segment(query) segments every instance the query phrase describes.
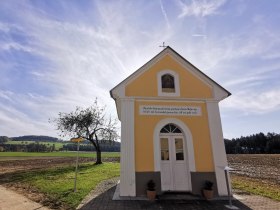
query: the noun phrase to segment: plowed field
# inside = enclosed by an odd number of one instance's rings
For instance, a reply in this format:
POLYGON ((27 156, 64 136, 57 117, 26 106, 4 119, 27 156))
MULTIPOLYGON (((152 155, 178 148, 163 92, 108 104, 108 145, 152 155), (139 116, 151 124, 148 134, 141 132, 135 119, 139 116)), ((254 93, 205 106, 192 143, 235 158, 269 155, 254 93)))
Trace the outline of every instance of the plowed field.
MULTIPOLYGON (((26 159, 16 160, 10 160, 0 161, 0 174, 15 172, 19 171, 36 170, 40 169, 56 167, 63 166, 70 166, 75 165, 76 158, 72 158, 72 157, 68 158, 54 157, 36 157, 36 158, 29 159, 31 158, 26 159)), ((79 163, 94 162, 95 162, 96 158, 84 158, 80 157, 79 159, 79 163)), ((120 158, 116 157, 111 157, 113 158, 102 158, 103 163, 104 162, 119 162, 120 158)))
POLYGON ((280 185, 280 154, 256 154, 258 155, 252 154, 239 154, 235 155, 227 155, 229 166, 237 170, 230 173, 236 175, 240 176, 244 176, 252 178, 259 179, 262 181, 274 183, 278 185, 280 185))

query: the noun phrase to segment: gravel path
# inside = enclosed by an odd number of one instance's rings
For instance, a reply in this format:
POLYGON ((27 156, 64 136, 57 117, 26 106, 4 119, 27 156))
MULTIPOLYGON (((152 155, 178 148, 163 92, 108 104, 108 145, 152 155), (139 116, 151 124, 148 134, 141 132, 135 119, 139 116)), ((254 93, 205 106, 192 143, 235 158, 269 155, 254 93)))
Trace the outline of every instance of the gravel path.
POLYGON ((35 210, 33 209, 40 210, 49 210, 49 208, 45 207, 40 204, 30 200, 22 195, 19 194, 0 185, 0 210, 35 210))
POLYGON ((121 177, 114 177, 114 178, 106 180, 98 184, 95 189, 90 192, 83 200, 77 208, 78 209, 80 209, 94 199, 101 194, 104 193, 117 184, 120 178, 121 177))

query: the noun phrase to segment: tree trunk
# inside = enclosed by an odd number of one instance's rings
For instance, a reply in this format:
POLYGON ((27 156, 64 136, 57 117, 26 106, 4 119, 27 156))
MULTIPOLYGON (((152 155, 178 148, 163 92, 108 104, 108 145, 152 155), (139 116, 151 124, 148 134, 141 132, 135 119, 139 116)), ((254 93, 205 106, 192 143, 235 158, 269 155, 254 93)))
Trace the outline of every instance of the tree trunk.
POLYGON ((96 155, 97 159, 96 160, 96 164, 102 164, 101 155, 101 151, 98 147, 98 149, 96 149, 96 155))

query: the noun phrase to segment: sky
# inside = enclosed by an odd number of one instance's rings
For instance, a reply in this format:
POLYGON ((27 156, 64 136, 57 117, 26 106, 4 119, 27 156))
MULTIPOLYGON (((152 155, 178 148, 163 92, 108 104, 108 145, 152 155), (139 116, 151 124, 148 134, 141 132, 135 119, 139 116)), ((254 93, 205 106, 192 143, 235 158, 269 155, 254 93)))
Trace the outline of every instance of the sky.
POLYGON ((280 19, 280 0, 260 0, 137 0, 132 1, 126 0, 34 0, 30 1, 20 0, 0 0, 0 136, 45 135, 58 137, 58 133, 48 120, 57 117, 59 112, 70 112, 77 106, 86 107, 91 106, 97 96, 100 105, 106 105, 107 113, 113 117, 117 117, 114 100, 110 98, 109 90, 135 71, 162 50, 159 46, 164 42, 214 80, 233 94, 220 103, 221 119, 225 138, 234 138, 261 132, 273 132, 280 133, 280 19))

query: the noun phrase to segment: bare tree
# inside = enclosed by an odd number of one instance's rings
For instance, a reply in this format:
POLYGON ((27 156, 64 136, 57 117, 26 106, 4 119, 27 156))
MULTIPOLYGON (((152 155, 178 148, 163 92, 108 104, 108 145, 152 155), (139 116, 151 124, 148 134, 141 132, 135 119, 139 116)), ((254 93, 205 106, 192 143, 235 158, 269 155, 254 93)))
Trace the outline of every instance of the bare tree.
POLYGON ((100 143, 107 140, 112 142, 118 138, 117 130, 117 126, 116 128, 117 123, 116 119, 114 120, 110 117, 106 119, 105 112, 105 107, 100 107, 96 99, 93 105, 87 108, 76 107, 75 111, 68 113, 59 113, 57 118, 49 121, 54 123, 60 132, 60 136, 79 137, 81 137, 91 142, 96 150, 96 154, 97 158, 96 160, 96 164, 102 164, 101 156, 101 152, 100 143))

